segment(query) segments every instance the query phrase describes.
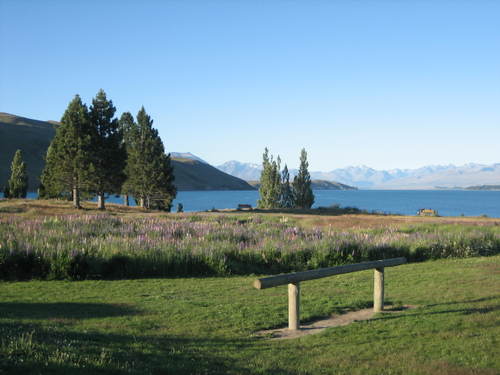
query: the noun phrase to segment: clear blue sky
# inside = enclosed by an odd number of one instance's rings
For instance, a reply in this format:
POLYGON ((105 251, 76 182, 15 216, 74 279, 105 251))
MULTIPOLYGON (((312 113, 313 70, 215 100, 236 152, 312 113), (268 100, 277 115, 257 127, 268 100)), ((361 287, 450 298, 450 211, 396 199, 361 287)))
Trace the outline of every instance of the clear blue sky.
POLYGON ((409 168, 432 164, 494 163, 500 161, 500 1, 419 1, 315 1, 245 0, 217 1, 46 1, 0 0, 0 111, 43 120, 59 119, 73 96, 78 93, 87 104, 102 87, 121 112, 130 111, 135 115, 142 104, 153 118, 168 151, 191 151, 215 165, 231 159, 260 163, 263 149, 266 145, 292 167, 297 166, 300 147, 308 150, 311 170, 329 170, 340 167, 363 164, 377 168, 409 168))

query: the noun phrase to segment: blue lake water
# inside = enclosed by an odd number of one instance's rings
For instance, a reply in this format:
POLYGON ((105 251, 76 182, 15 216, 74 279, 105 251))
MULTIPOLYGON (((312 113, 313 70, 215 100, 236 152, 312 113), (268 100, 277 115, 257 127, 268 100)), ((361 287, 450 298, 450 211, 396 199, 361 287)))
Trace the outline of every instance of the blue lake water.
MULTIPOLYGON (((353 191, 319 190, 315 192, 316 201, 313 207, 336 205, 357 207, 364 210, 411 215, 415 215, 417 210, 421 208, 431 208, 437 210, 441 216, 458 216, 462 214, 466 216, 472 216, 487 215, 491 217, 500 217, 500 191, 475 191, 453 190, 361 190, 353 191)), ((182 203, 186 212, 193 211, 202 211, 212 209, 236 208, 238 204, 250 204, 255 207, 258 199, 258 191, 181 191, 174 202, 173 211, 175 211, 178 203, 182 203)), ((106 201, 116 203, 121 203, 124 201, 119 197, 112 196, 106 201)), ((36 198, 36 193, 30 193, 28 198, 36 198)))

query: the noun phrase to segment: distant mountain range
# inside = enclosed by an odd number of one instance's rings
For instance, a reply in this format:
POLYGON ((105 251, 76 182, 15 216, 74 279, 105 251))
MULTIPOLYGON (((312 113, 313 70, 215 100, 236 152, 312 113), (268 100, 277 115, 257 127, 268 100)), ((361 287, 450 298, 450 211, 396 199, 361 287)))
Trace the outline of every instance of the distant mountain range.
MULTIPOLYGON (((311 185, 313 190, 357 190, 357 188, 336 182, 321 180, 311 180, 311 185)), ((256 189, 260 189, 260 181, 258 180, 253 180, 247 182, 256 189)))
MULTIPOLYGON (((427 166, 416 169, 402 169, 378 170, 365 166, 352 166, 327 172, 311 171, 311 177, 315 182, 315 187, 319 189, 347 189, 353 187, 368 189, 447 189, 472 187, 472 189, 492 190, 500 185, 500 162, 489 165, 470 163, 462 166, 448 165, 427 166)), ((0 112, 0 189, 4 187, 10 173, 10 164, 16 149, 22 149, 27 163, 30 191, 36 190, 39 184, 39 177, 44 165, 44 156, 59 123, 55 121, 40 121, 0 112)), ((178 190, 250 190, 254 189, 245 181, 255 181, 260 179, 261 168, 259 164, 230 161, 215 168, 199 157, 189 152, 171 152, 178 190)), ((291 169, 290 176, 296 175, 297 170, 291 169)))
MULTIPOLYGON (((21 149, 26 162, 29 182, 29 191, 36 191, 39 185, 39 178, 44 166, 44 159, 48 147, 55 133, 55 129, 60 123, 53 121, 40 121, 0 112, 0 191, 5 186, 10 174, 10 167, 13 156, 17 149, 21 149)), ((180 153, 171 153, 176 185, 179 190, 255 190, 246 181, 223 172, 217 169, 191 153, 180 153)))
MULTIPOLYGON (((311 171, 311 178, 320 180, 333 181, 360 188, 371 189, 424 189, 447 188, 464 188, 473 185, 500 185, 500 163, 488 165, 470 163, 462 166, 448 165, 427 166, 416 169, 402 169, 378 170, 365 166, 352 166, 327 172, 311 171)), ((220 170, 246 180, 259 180, 262 166, 252 163, 243 163, 233 160, 218 166, 220 170)), ((297 170, 293 169, 289 171, 292 177, 296 174, 297 170)))

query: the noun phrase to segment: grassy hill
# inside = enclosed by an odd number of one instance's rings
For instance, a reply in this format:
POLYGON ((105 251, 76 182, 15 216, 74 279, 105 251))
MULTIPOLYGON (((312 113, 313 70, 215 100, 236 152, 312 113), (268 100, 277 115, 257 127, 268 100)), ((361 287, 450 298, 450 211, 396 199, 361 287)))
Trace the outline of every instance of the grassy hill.
POLYGON ((174 168, 175 182, 178 190, 253 190, 255 189, 243 180, 225 173, 212 166, 193 159, 177 158, 173 158, 172 163, 174 168))
MULTIPOLYGON (((313 180, 311 181, 312 189, 315 190, 357 190, 357 188, 355 187, 344 184, 337 182, 322 180, 313 180)), ((252 186, 257 189, 260 187, 260 181, 248 181, 248 183, 252 186)))
POLYGON ((17 149, 22 149, 27 166, 29 181, 29 190, 36 190, 39 184, 39 177, 44 165, 44 157, 49 144, 55 133, 56 122, 48 122, 35 120, 0 112, 0 189, 3 189, 10 175, 10 165, 17 149))
MULTIPOLYGON (((44 166, 44 158, 47 149, 54 135, 58 123, 54 121, 40 121, 0 112, 0 190, 4 187, 10 175, 10 164, 17 149, 22 149, 27 165, 30 191, 36 191, 39 184, 39 178, 44 166)), ((174 158, 173 162, 175 178, 175 183, 179 190, 252 190, 253 188, 245 181, 227 174, 209 165, 195 160, 180 158, 174 158)))

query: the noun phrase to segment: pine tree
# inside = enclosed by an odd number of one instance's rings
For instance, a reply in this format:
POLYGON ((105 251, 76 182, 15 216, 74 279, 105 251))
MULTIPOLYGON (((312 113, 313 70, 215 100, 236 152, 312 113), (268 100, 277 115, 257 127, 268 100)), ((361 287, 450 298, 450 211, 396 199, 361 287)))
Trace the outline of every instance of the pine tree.
POLYGON ((90 122, 92 129, 92 151, 93 163, 95 170, 92 176, 92 191, 97 194, 98 200, 98 209, 105 209, 105 193, 119 193, 123 182, 125 178, 124 171, 126 155, 122 140, 122 134, 119 128, 119 122, 114 116, 116 109, 113 105, 112 101, 107 99, 105 92, 101 89, 93 100, 89 112, 90 122))
POLYGON ((81 208, 80 203, 80 197, 82 190, 87 191, 91 188, 92 177, 94 170, 91 143, 93 134, 89 119, 88 109, 82 102, 77 94, 74 99, 70 102, 61 120, 61 125, 57 127, 56 133, 48 149, 46 157, 46 164, 41 177, 41 181, 47 195, 52 196, 71 195, 75 208, 81 208))
POLYGON ((281 180, 280 173, 280 165, 281 161, 278 155, 276 162, 271 154, 269 157, 269 151, 266 147, 263 156, 263 168, 261 173, 259 193, 260 198, 257 204, 258 208, 268 209, 279 208, 280 206, 281 180))
POLYGON ((119 128, 122 135, 122 141, 126 148, 128 144, 132 142, 134 138, 134 131, 137 130, 137 126, 131 113, 129 112, 124 112, 121 116, 119 120, 119 128))
POLYGON ((21 150, 17 150, 14 156, 13 160, 11 164, 11 175, 6 187, 4 191, 4 196, 7 198, 26 198, 28 186, 28 178, 26 170, 26 164, 23 160, 22 152, 21 150))
POLYGON ((294 204, 294 199, 292 189, 290 183, 290 177, 288 169, 285 163, 281 176, 281 188, 280 203, 280 207, 285 208, 293 208, 294 204))
MULTIPOLYGON (((121 116, 119 122, 119 127, 122 134, 122 143, 125 150, 125 163, 128 156, 127 155, 133 150, 134 144, 134 140, 138 140, 138 127, 134 120, 133 115, 129 112, 124 112, 121 116)), ((129 207, 129 196, 127 192, 127 182, 126 180, 122 186, 122 192, 124 200, 124 204, 129 207)))
POLYGON ((310 208, 314 202, 314 195, 312 191, 311 184, 311 179, 308 170, 307 154, 304 148, 303 150, 302 148, 300 158, 300 165, 298 173, 295 177, 292 184, 293 193, 294 199, 294 203, 295 207, 300 208, 310 208))
POLYGON ((152 120, 143 107, 142 107, 137 116, 137 128, 132 127, 132 132, 126 137, 133 137, 127 145, 127 161, 125 171, 127 178, 123 189, 125 193, 133 195, 141 207, 161 209, 170 211, 172 202, 176 195, 176 189, 173 183, 174 179, 173 168, 171 164, 170 154, 166 155, 163 144, 157 130, 152 127, 152 120))

